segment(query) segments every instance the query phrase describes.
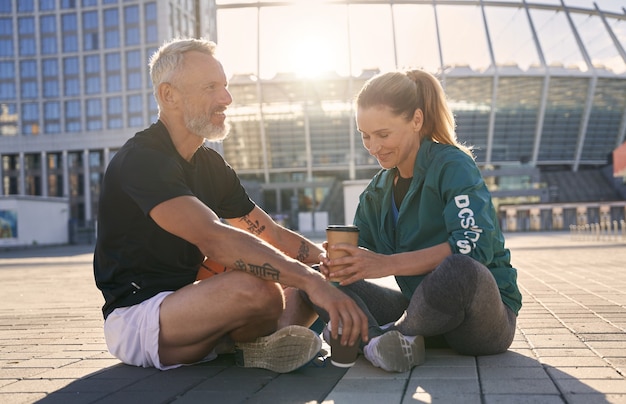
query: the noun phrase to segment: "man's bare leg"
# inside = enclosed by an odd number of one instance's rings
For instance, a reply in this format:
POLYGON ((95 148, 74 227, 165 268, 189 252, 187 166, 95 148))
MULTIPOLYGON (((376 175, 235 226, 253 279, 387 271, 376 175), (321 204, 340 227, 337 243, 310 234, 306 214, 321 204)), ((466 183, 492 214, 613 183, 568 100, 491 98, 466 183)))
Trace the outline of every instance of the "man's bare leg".
POLYGON ((193 363, 207 356, 226 334, 235 342, 254 341, 257 337, 270 334, 277 329, 278 320, 284 310, 284 298, 281 285, 271 282, 265 281, 240 271, 230 271, 182 288, 170 295, 162 302, 160 312, 159 354, 162 364, 193 363))
POLYGON ((300 325, 305 327, 309 327, 314 323, 318 316, 311 306, 302 298, 297 288, 288 287, 284 289, 285 301, 286 299, 285 309, 280 317, 278 321, 278 328, 280 329, 290 325, 300 325))

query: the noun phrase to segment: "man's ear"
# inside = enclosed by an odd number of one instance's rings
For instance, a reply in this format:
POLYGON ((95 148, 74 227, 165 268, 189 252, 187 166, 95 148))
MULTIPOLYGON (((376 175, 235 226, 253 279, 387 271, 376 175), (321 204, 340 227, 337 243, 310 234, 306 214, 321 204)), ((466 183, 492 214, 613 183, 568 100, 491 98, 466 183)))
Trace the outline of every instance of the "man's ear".
POLYGON ((163 105, 171 105, 176 102, 177 96, 175 89, 171 83, 166 82, 160 84, 157 91, 160 100, 163 105))

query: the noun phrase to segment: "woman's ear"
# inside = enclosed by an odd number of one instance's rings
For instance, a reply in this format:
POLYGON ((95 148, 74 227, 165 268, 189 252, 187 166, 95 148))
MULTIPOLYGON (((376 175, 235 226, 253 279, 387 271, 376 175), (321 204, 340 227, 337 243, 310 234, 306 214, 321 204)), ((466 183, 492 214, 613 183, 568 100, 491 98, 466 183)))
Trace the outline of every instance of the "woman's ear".
POLYGON ((419 108, 415 110, 412 122, 414 126, 414 131, 418 133, 421 129, 423 125, 423 120, 424 118, 423 111, 419 108))

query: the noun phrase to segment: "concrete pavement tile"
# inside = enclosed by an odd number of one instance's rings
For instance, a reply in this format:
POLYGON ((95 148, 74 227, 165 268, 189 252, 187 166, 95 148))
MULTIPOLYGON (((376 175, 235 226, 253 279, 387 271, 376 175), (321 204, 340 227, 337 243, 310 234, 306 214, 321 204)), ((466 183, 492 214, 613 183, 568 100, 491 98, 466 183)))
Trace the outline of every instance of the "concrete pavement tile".
POLYGON ((65 359, 46 359, 35 358, 31 359, 10 362, 2 367, 36 368, 48 367, 49 368, 56 368, 72 364, 79 363, 81 360, 73 358, 65 359))
POLYGON ((458 404, 482 404, 481 396, 478 394, 462 394, 450 395, 446 394, 438 395, 434 395, 425 392, 421 393, 415 393, 410 396, 407 394, 401 404, 420 403, 435 403, 458 404))
POLYGON ((626 395, 626 379, 583 379, 579 380, 574 378, 566 378, 562 379, 556 379, 556 383, 564 394, 585 394, 601 392, 607 394, 613 394, 626 395))
POLYGON ((344 379, 385 379, 392 380, 396 379, 407 380, 409 376, 409 372, 402 373, 388 372, 374 366, 362 356, 359 356, 354 366, 348 369, 343 378, 344 379))
POLYGON ((575 332, 579 334, 587 334, 610 333, 618 332, 621 330, 619 328, 611 324, 605 322, 601 322, 595 321, 593 322, 577 323, 569 321, 565 324, 575 332))
POLYGON ((77 379, 92 376, 99 373, 105 371, 100 368, 71 367, 62 367, 60 368, 51 369, 35 374, 39 378, 53 379, 56 378, 72 378, 77 379))
POLYGON ((287 404, 298 403, 315 403, 323 401, 324 399, 341 379, 341 376, 345 373, 345 369, 337 368, 333 370, 329 369, 318 369, 317 373, 323 377, 311 377, 311 375, 304 373, 300 374, 296 373, 282 374, 257 392, 255 392, 252 401, 255 403, 283 403, 287 404))
POLYGON ((72 379, 23 379, 0 387, 0 393, 45 393, 62 389, 66 387, 76 380, 72 379))
MULTIPOLYGON (((139 392, 137 391, 127 391, 124 390, 103 396, 97 399, 97 404, 136 404, 140 403, 161 404, 171 403, 177 396, 167 394, 170 392, 158 391, 143 391, 139 392)), ((89 401, 76 401, 76 404, 84 403, 89 401)), ((37 403, 40 404, 50 404, 46 402, 37 403)), ((59 402, 59 404, 65 404, 65 402, 59 402)))
POLYGON ((111 357, 106 358, 97 359, 93 358, 87 358, 83 360, 73 363, 69 366, 94 368, 97 367, 101 368, 105 368, 120 364, 121 363, 118 359, 111 357))
POLYGON ((583 335, 585 341, 617 341, 626 342, 626 333, 618 332, 611 332, 613 333, 596 334, 592 333, 583 335))
POLYGON ((540 363, 533 357, 514 352, 508 351, 499 355, 481 356, 477 357, 477 363, 480 368, 487 367, 541 367, 540 363))
POLYGON ((540 379, 548 377, 545 369, 539 366, 531 367, 489 367, 481 366, 478 371, 480 375, 480 380, 495 379, 495 380, 502 379, 512 379, 516 378, 525 379, 540 379))
POLYGON ((614 379, 619 380, 625 377, 609 366, 604 367, 561 367, 557 369, 552 367, 546 367, 546 370, 550 376, 554 379, 614 379))
POLYGON ((19 379, 26 378, 42 374, 53 369, 49 368, 12 368, 2 367, 0 370, 0 379, 13 378, 19 379))
POLYGON ((326 403, 359 404, 401 403, 404 394, 406 380, 398 379, 382 379, 374 381, 370 379, 347 379, 343 378, 335 387, 323 402, 326 403))
POLYGON ((559 367, 573 367, 578 366, 583 367, 602 367, 608 364, 606 361, 600 358, 596 357, 542 357, 538 360, 543 364, 548 366, 559 367))
POLYGON ((552 334, 548 335, 528 335, 529 342, 536 348, 539 347, 546 348, 550 347, 555 348, 586 348, 586 345, 579 339, 575 336, 571 334, 565 334, 561 335, 557 334, 552 334))
MULTIPOLYGON (((30 404, 35 402, 39 402, 38 400, 45 398, 46 394, 44 393, 4 393, 0 392, 0 402, 4 404, 30 404)), ((64 404, 67 402, 62 402, 64 404)))
POLYGON ((568 348, 536 348, 535 351, 538 357, 559 357, 561 356, 570 357, 574 356, 579 357, 585 357, 589 356, 598 357, 593 351, 586 347, 584 348, 578 348, 574 349, 568 348))
MULTIPOLYGON (((540 394, 525 394, 521 395, 517 394, 516 395, 506 394, 487 394, 483 396, 483 404, 562 404, 566 402, 560 397, 562 396, 555 394, 550 395, 540 394)), ((584 404, 592 404, 588 402, 584 404)))
POLYGON ((478 374, 475 366, 452 366, 448 367, 440 366, 429 366, 425 364, 413 369, 411 373, 411 379, 422 379, 431 378, 448 379, 471 378, 478 379, 478 374))
POLYGON ((476 366, 476 357, 472 356, 468 356, 457 354, 453 356, 436 356, 428 357, 428 350, 426 350, 426 358, 425 365, 432 366, 457 367, 455 366, 476 366))
POLYGON ((594 393, 590 394, 564 394, 567 404, 622 404, 626 403, 626 395, 605 394, 599 393, 594 393))
POLYGON ((505 379, 481 379, 481 386, 483 394, 518 394, 545 395, 559 394, 559 392, 550 378, 546 376, 545 378, 539 378, 525 379, 521 378, 505 379))
POLYGON ((445 378, 441 379, 416 379, 410 378, 407 384, 406 391, 406 396, 409 397, 416 393, 426 393, 434 397, 452 395, 461 395, 466 394, 473 395, 477 395, 481 393, 481 387, 477 378, 467 379, 456 379, 452 382, 445 378))
POLYGON ((200 391, 196 389, 189 391, 180 396, 175 398, 171 403, 182 404, 214 403, 244 403, 249 396, 249 393, 242 391, 200 391))
POLYGON ((616 358, 620 357, 622 358, 626 358, 626 348, 622 347, 623 348, 597 348, 595 349, 601 357, 611 357, 616 358))

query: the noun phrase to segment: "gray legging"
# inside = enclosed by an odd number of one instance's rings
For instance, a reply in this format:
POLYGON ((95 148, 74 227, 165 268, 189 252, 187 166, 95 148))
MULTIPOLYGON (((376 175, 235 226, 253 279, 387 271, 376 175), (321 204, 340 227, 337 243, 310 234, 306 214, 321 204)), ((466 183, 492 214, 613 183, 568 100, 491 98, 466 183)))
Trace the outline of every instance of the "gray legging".
MULTIPOLYGON (((442 336, 450 347, 461 354, 472 355, 486 355, 504 352, 509 348, 514 336, 516 324, 516 314, 503 304, 498 287, 492 274, 486 267, 470 257, 457 254, 448 257, 433 271, 426 276, 414 292, 410 301, 399 291, 366 281, 359 281, 347 286, 340 286, 340 289, 354 299, 368 317, 370 339, 385 333, 379 326, 394 322, 393 326, 387 330, 395 329, 408 336, 420 335, 426 337, 437 337, 442 336)), ((328 322, 328 314, 318 307, 314 308, 324 322, 328 322)))

